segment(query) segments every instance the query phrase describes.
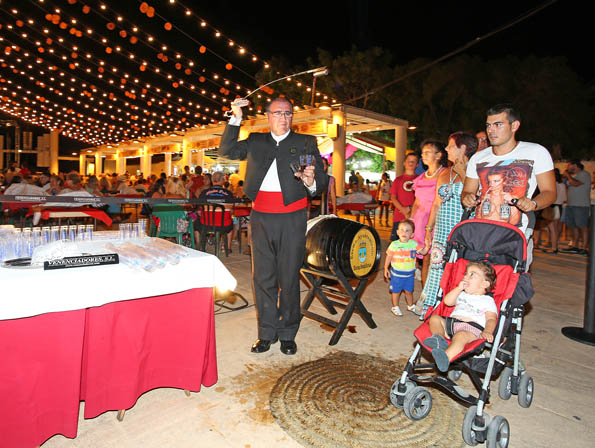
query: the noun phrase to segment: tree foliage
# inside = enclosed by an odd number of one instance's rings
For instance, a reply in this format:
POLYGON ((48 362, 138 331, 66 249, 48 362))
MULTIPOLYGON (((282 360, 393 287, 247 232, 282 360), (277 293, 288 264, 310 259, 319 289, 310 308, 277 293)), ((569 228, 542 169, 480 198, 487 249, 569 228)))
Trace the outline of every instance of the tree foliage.
MULTIPOLYGON (((416 146, 426 137, 436 137, 445 141, 450 133, 460 130, 476 132, 484 128, 486 110, 497 103, 512 103, 520 111, 522 118, 518 139, 537 142, 551 150, 556 158, 592 157, 593 103, 593 88, 581 80, 562 57, 530 57, 521 58, 513 56, 491 60, 462 55, 432 66, 372 95, 365 95, 375 88, 412 72, 431 61, 419 58, 402 65, 393 65, 390 52, 377 47, 361 52, 354 47, 341 55, 334 57, 327 51, 319 49, 316 60, 308 60, 306 66, 293 67, 283 58, 272 59, 271 65, 278 72, 264 71, 256 75, 262 84, 281 76, 324 65, 329 67, 329 76, 317 78, 316 90, 321 93, 314 102, 321 102, 324 93, 341 103, 345 103, 404 119, 418 128, 410 136, 410 144, 416 146)), ((281 82, 270 86, 275 90, 273 96, 283 94, 299 105, 310 104, 310 94, 293 82, 281 82)), ((312 79, 310 75, 303 77, 303 83, 310 86, 312 79)))
POLYGON ((352 170, 357 171, 364 170, 374 172, 382 172, 386 169, 383 163, 383 155, 373 153, 358 149, 353 154, 346 162, 346 171, 350 171, 352 170))

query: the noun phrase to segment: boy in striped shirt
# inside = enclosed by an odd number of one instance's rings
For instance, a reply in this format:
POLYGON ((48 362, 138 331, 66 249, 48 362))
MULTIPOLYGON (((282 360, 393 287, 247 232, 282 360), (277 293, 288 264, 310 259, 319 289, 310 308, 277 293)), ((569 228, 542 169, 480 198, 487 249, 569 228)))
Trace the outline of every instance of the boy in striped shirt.
POLYGON ((404 220, 399 223, 397 230, 398 240, 393 241, 389 246, 386 253, 384 272, 385 281, 390 281, 389 291, 391 292, 393 306, 390 310, 397 316, 403 315, 399 307, 401 293, 405 293, 405 299, 407 303, 407 309, 412 312, 415 307, 413 300, 414 282, 415 278, 416 258, 417 254, 425 255, 429 250, 412 239, 415 229, 414 223, 409 220, 404 220))

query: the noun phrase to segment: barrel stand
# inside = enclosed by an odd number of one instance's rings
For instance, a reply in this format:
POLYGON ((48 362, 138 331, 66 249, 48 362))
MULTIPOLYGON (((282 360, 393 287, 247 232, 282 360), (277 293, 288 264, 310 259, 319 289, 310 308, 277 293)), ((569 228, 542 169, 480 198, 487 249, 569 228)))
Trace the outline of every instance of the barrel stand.
POLYGON ((361 296, 368 282, 368 278, 360 279, 354 289, 345 276, 337 269, 333 269, 338 274, 333 274, 305 268, 300 271, 309 285, 309 290, 301 305, 301 311, 304 316, 311 318, 319 322, 332 326, 335 330, 330 340, 329 345, 336 345, 347 325, 354 311, 357 311, 369 328, 376 328, 377 326, 372 317, 361 301, 361 296), (322 304, 330 314, 335 315, 338 313, 335 307, 340 307, 345 309, 340 319, 336 321, 310 311, 308 311, 315 297, 319 299, 322 304), (343 287, 345 292, 339 290, 322 284, 325 278, 331 279, 339 282, 343 287), (330 295, 349 300, 346 302, 339 302, 331 299, 327 296, 330 295))

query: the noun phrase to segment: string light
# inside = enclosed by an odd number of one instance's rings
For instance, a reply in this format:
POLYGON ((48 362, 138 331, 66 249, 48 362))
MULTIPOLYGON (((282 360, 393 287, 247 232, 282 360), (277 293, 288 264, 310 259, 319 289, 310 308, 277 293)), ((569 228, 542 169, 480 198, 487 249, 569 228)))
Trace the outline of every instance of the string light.
MULTIPOLYGON (((20 31, 19 38, 28 43, 34 43, 35 47, 26 49, 35 63, 19 69, 18 73, 44 69, 44 74, 35 76, 40 82, 35 88, 49 91, 55 102, 34 100, 36 93, 22 93, 25 89, 18 83, 12 84, 18 94, 7 107, 16 112, 24 103, 44 106, 36 118, 55 126, 71 126, 73 135, 85 130, 72 120, 64 120, 60 123, 52 122, 50 111, 58 117, 65 117, 65 110, 59 108, 67 102, 72 102, 89 111, 124 124, 106 132, 110 139, 117 134, 122 136, 162 128, 192 126, 192 118, 205 122, 216 122, 232 99, 244 89, 241 84, 217 73, 211 73, 179 53, 168 54, 168 46, 154 52, 162 54, 156 65, 128 45, 144 44, 144 48, 162 47, 160 35, 138 35, 139 26, 103 3, 93 6, 82 1, 69 1, 69 5, 82 11, 83 17, 64 17, 60 7, 47 12, 45 19, 57 28, 55 34, 46 27, 34 26, 34 18, 17 18, 16 29, 30 26, 32 30, 20 31), (137 64, 138 71, 161 77, 171 90, 176 92, 177 102, 167 90, 152 83, 141 82, 128 70, 129 64, 137 64), (98 34, 96 29, 81 19, 92 13, 102 17, 109 33, 116 33, 118 42, 98 34), (75 46, 67 43, 85 36, 103 47, 103 56, 86 44, 75 46), (70 79, 70 84, 53 84, 64 77, 64 72, 89 76, 97 80, 90 82, 79 77, 70 79), (181 89, 193 95, 198 94, 209 100, 209 104, 202 105, 178 93, 181 89), (213 89, 197 88, 196 81, 213 89), (84 55, 78 53, 81 46, 89 50, 84 55), (115 62, 117 57, 124 58, 128 63, 115 62), (103 88, 90 88, 90 83, 107 87, 103 88), (44 38, 35 40, 34 33, 40 33, 44 38), (166 64, 172 64, 170 73, 166 64), (110 15, 111 21, 103 15, 110 15), (83 94, 83 89, 91 95, 83 94)), ((180 2, 171 1, 173 11, 183 8, 180 13, 185 20, 196 21, 200 29, 211 30, 217 39, 222 39, 231 52, 239 57, 249 55, 242 60, 254 63, 260 62, 262 68, 269 69, 270 65, 245 47, 236 43, 180 2)), ((226 73, 244 74, 254 81, 253 76, 192 37, 163 17, 152 7, 143 2, 139 10, 149 18, 157 18, 163 21, 162 33, 177 31, 197 44, 198 54, 208 53, 223 61, 226 73)), ((96 139, 102 126, 110 126, 108 122, 89 116, 87 122, 92 123, 91 138, 96 139)), ((16 49, 5 47, 5 54, 17 55, 16 49)), ((44 0, 38 0, 36 6, 43 10, 44 0)), ((10 23, 4 27, 11 32, 16 28, 10 23)), ((16 73, 4 73, 3 78, 9 78, 16 73)), ((13 16, 21 13, 15 8, 11 9, 13 16)), ((35 117, 34 111, 27 111, 28 117, 35 117)), ((252 89, 244 88, 248 94, 252 89)), ((37 96, 47 96, 38 92, 37 96)))
MULTIPOLYGON (((112 67, 112 72, 114 72, 114 73, 118 71, 117 67, 112 67)), ((105 39, 102 39, 102 43, 103 41, 107 46, 108 42, 106 39, 105 39)), ((63 55, 62 57, 64 61, 65 59, 66 61, 67 57, 63 55)), ((116 47, 115 50, 117 51, 120 49, 116 47)), ((102 65, 104 64, 102 60, 100 63, 102 65)), ((177 84, 184 84, 183 81, 181 83, 177 82, 179 83, 177 84)), ((172 77, 170 74, 169 78, 171 79, 172 77)), ((155 70, 158 72, 159 72, 159 70, 155 70)))

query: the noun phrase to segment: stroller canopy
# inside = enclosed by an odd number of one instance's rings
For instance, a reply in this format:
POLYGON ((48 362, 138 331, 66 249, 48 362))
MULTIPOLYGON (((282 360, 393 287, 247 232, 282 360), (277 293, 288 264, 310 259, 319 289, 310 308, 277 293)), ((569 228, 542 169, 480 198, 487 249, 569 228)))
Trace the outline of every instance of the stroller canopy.
POLYGON ((456 249, 459 256, 468 260, 486 260, 492 264, 509 265, 517 270, 524 270, 527 256, 527 243, 524 234, 516 227, 506 223, 501 223, 489 220, 477 219, 463 221, 455 226, 451 232, 448 241, 449 250, 456 249))

